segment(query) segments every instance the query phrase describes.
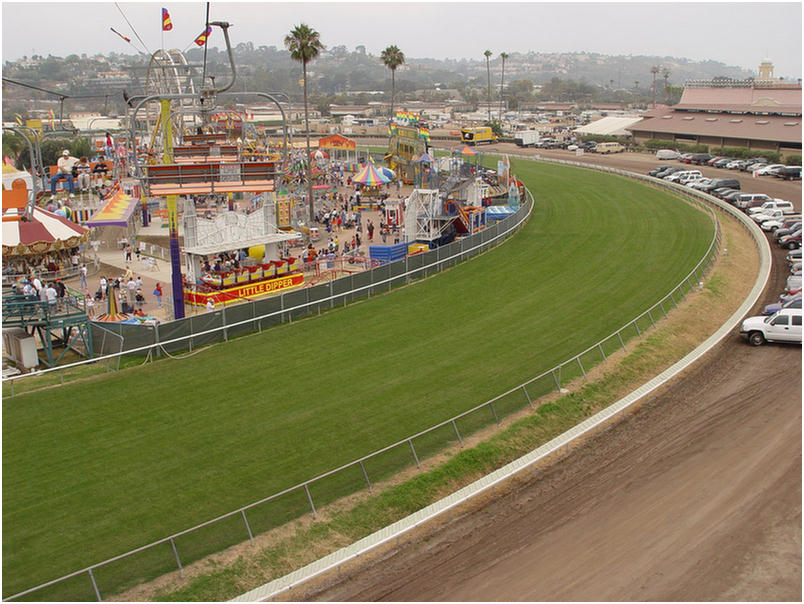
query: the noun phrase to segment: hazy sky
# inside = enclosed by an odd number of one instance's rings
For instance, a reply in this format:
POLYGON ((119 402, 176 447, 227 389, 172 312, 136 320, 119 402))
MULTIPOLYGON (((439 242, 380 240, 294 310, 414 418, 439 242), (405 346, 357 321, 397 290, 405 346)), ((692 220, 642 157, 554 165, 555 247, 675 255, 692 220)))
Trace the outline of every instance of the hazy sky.
MULTIPOLYGON (((300 21, 318 30, 326 47, 344 45, 350 50, 361 44, 374 55, 390 44, 396 44, 408 57, 459 58, 465 57, 481 59, 486 48, 498 56, 501 51, 585 51, 609 54, 642 54, 716 60, 754 70, 762 59, 769 56, 776 66, 776 75, 794 79, 801 76, 802 46, 802 10, 800 2, 620 3, 590 2, 537 3, 437 2, 375 2, 335 2, 211 2, 210 19, 230 21, 232 44, 249 41, 259 45, 283 47, 283 37, 300 21)), ((186 49, 203 29, 205 4, 201 2, 121 2, 118 9, 114 2, 76 2, 68 0, 58 3, 2 1, 3 60, 13 60, 31 54, 55 55, 133 52, 134 48, 109 30, 110 26, 130 38, 138 49, 144 49, 134 34, 139 34, 149 52, 161 47, 161 6, 169 10, 174 28, 164 34, 165 46, 186 49)), ((224 48, 220 30, 214 30, 210 45, 224 48)))

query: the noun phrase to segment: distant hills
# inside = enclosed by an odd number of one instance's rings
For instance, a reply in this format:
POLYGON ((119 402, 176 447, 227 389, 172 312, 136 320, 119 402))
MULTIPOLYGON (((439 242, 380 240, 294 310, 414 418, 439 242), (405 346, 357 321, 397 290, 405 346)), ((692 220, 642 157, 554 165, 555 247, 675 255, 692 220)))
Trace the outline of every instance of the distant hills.
MULTIPOLYGON (((683 58, 633 55, 614 56, 583 52, 553 53, 511 53, 505 63, 506 97, 513 102, 533 98, 541 100, 579 100, 570 98, 543 98, 541 88, 545 83, 544 94, 565 96, 575 91, 587 99, 620 101, 637 98, 650 99, 653 79, 652 68, 657 67, 657 91, 665 91, 664 82, 678 90, 688 79, 707 79, 715 77, 749 78, 754 72, 715 61, 695 61, 683 58), (572 86, 557 85, 556 79, 575 82, 572 86)), ((146 90, 148 60, 142 56, 115 54, 105 56, 29 57, 4 63, 4 77, 72 96, 91 95, 110 95, 103 100, 106 109, 123 110, 122 89, 134 94, 146 90)), ((390 73, 377 56, 366 53, 362 46, 350 51, 344 46, 333 46, 308 65, 313 103, 323 110, 332 102, 364 102, 386 98, 390 95, 390 73)), ((396 90, 399 99, 441 100, 455 98, 471 103, 484 102, 487 95, 486 59, 482 55, 476 59, 446 60, 408 56, 396 73, 396 90)), ((274 46, 256 46, 251 42, 238 44, 234 49, 238 75, 237 90, 283 91, 295 100, 301 98, 300 65, 292 60, 285 49, 274 46)), ((5 120, 10 106, 19 111, 22 101, 54 99, 54 96, 3 83, 5 120)), ((223 79, 230 74, 225 50, 213 47, 208 50, 208 73, 223 79)), ((501 77, 501 58, 497 55, 490 58, 491 83, 496 97, 501 77)), ((203 49, 194 48, 186 54, 189 63, 199 65, 203 59, 203 49)), ((98 102, 74 100, 70 108, 97 108, 98 102)))

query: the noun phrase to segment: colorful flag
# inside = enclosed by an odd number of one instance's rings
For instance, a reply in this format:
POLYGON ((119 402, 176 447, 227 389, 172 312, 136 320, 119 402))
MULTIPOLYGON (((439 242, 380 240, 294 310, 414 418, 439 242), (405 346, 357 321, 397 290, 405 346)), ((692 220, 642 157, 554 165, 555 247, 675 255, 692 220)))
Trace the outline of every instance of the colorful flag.
POLYGON ((118 35, 119 36, 124 40, 127 42, 131 43, 131 41, 129 38, 118 32, 113 28, 110 27, 111 31, 118 35))
POLYGON ((49 111, 49 115, 51 119, 55 119, 55 114, 53 109, 50 109, 49 111))
POLYGON ((207 41, 212 29, 209 25, 205 31, 200 34, 194 41, 198 46, 203 46, 207 41))
POLYGON ((167 9, 162 7, 162 31, 168 31, 172 30, 173 26, 167 9))

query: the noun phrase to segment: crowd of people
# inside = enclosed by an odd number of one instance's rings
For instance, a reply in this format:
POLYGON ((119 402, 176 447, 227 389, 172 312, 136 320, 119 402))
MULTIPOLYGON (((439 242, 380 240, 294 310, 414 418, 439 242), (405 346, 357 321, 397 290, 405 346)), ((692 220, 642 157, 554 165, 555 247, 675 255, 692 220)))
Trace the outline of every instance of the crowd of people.
POLYGON ((4 258, 3 273, 7 279, 36 276, 42 278, 68 277, 76 275, 83 264, 79 248, 72 248, 35 255, 4 258))

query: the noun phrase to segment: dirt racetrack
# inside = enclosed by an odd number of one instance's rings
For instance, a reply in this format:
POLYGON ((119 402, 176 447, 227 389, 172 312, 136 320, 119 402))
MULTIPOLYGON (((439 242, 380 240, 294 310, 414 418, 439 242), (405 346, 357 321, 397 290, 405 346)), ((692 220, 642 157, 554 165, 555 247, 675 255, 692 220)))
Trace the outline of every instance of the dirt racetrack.
MULTIPOLYGON (((704 359, 634 413, 553 465, 514 482, 509 490, 467 505, 450 522, 418 536, 408 544, 306 595, 313 600, 374 601, 706 600, 801 600, 801 348, 771 344, 757 349, 746 345, 735 332, 704 359)), ((790 199, 801 208, 801 184, 768 181, 768 186, 746 188, 790 199), (777 187, 788 195, 771 193, 770 184, 777 187)), ((775 299, 785 280, 784 252, 774 247, 774 273, 762 303, 775 299)), ((626 154, 599 162, 642 172, 626 154)))

